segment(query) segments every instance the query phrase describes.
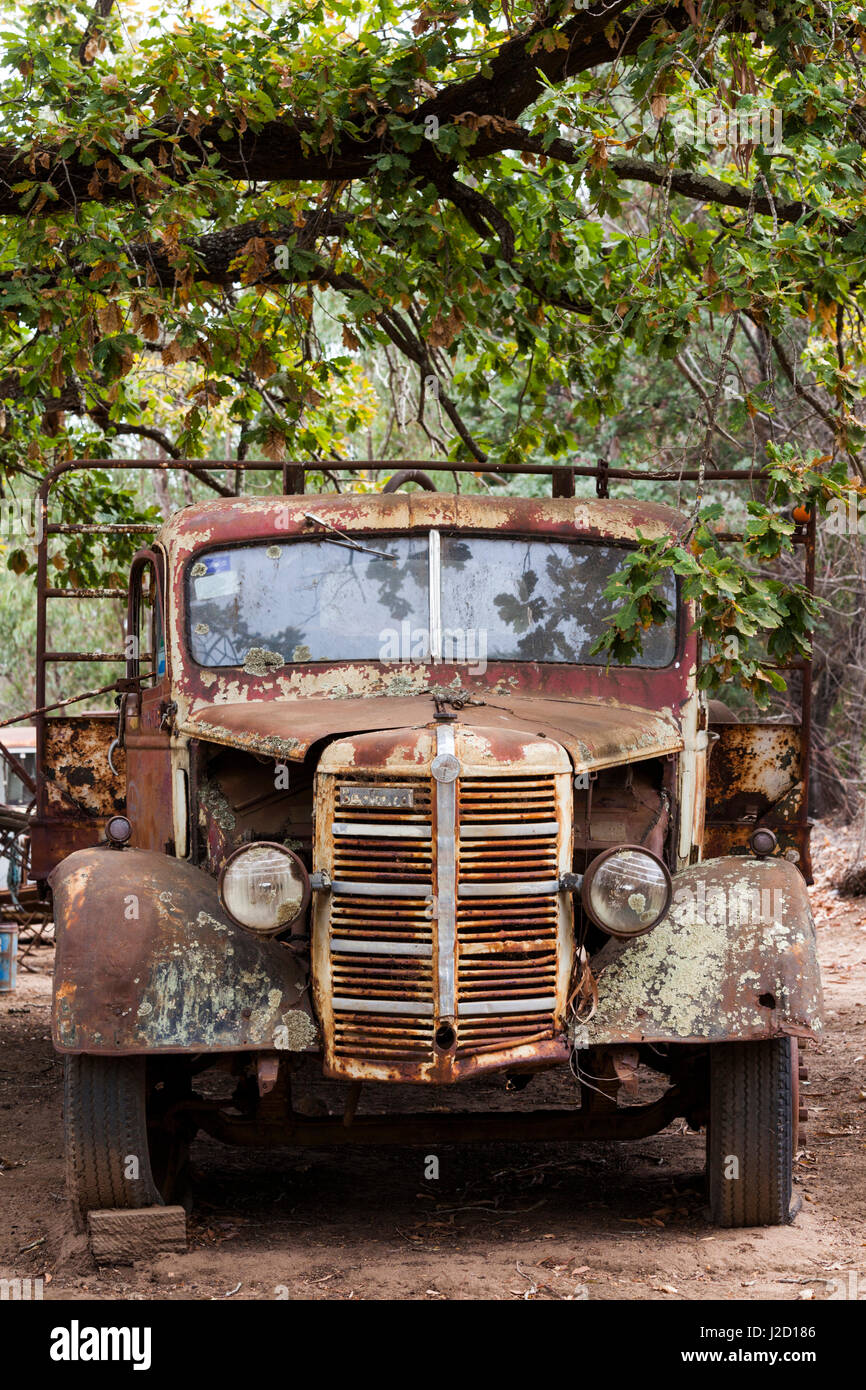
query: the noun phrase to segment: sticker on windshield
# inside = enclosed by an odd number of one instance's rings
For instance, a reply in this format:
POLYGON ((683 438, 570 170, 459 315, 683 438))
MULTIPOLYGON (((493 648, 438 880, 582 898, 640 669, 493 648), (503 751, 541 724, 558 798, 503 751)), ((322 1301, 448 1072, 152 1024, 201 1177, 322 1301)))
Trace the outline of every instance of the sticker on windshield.
POLYGON ((231 567, 231 555, 207 555, 193 564, 191 572, 194 582, 195 599, 202 600, 233 596, 239 591, 239 574, 231 567))

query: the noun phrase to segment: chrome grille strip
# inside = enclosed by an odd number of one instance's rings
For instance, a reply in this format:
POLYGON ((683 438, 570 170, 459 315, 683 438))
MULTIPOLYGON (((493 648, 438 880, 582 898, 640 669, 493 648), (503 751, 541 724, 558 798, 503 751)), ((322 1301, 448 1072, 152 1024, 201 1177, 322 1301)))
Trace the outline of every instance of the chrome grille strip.
POLYGON ((517 897, 555 893, 559 891, 559 883, 557 879, 552 880, 514 881, 505 883, 499 882, 467 882, 460 885, 458 895, 462 898, 517 897))
POLYGON ((506 1014, 516 1014, 553 1011, 556 1004, 555 996, 524 999, 510 999, 498 1001, 485 1001, 477 1002, 461 1001, 459 1005, 459 1017, 463 1018, 467 1017, 506 1014))
POLYGON ((476 839, 499 838, 521 839, 528 836, 548 836, 555 837, 560 830, 557 821, 535 822, 492 823, 488 824, 476 822, 460 825, 460 839, 476 839))
POLYGON ((432 946, 421 943, 359 940, 333 937, 330 944, 332 953, 346 953, 360 955, 393 955, 397 956, 432 957, 432 946))
POLYGON ((432 899, 433 893, 432 885, 416 884, 384 883, 356 882, 348 880, 333 880, 332 889, 334 894, 377 897, 407 897, 432 899))
MULTIPOLYGON (((442 1019, 454 1018, 455 1014, 456 870, 456 782, 436 780, 437 837, 436 841, 438 971, 439 1014, 442 1019)), ((455 754, 454 730, 450 725, 440 724, 436 727, 437 757, 455 754)))
POLYGON ((363 998, 354 998, 342 996, 335 996, 332 1001, 333 1010, 354 1013, 390 1014, 410 1015, 424 1017, 433 1017, 434 1005, 412 1001, 384 1000, 374 1000, 363 998))
POLYGON ((431 828, 425 825, 367 822, 338 822, 333 823, 333 832, 335 836, 397 838, 413 838, 431 841, 431 828))

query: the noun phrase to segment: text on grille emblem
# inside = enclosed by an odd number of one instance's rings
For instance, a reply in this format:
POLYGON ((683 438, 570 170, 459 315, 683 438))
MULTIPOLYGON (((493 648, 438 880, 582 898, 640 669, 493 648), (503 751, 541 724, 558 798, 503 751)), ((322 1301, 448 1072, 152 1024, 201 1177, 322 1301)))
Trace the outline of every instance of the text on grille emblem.
POLYGON ((349 786, 343 785, 340 789, 340 805, 368 808, 412 808, 414 804, 413 788, 409 787, 391 787, 376 785, 357 785, 349 786))

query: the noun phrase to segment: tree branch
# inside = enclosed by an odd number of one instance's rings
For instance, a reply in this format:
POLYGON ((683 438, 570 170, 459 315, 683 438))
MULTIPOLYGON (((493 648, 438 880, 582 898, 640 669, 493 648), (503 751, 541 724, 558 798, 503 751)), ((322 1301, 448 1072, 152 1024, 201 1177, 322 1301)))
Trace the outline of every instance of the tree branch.
MULTIPOLYGON (((835 439, 838 435, 840 426, 844 423, 841 418, 834 418, 833 413, 823 406, 819 398, 798 380, 794 367, 780 339, 770 333, 770 340, 777 358, 796 395, 809 404, 831 431, 835 439)), ((866 477, 866 472, 859 457, 852 455, 855 466, 862 477, 866 477)), ((854 421, 858 425, 862 426, 859 421, 854 421)))
POLYGON ((78 58, 82 66, 89 66, 92 62, 95 55, 96 44, 103 31, 103 22, 108 18, 113 7, 114 0, 96 0, 94 7, 78 49, 78 58))
MULTIPOLYGON (((539 37, 549 28, 547 16, 538 19, 528 30, 502 44, 481 73, 447 86, 417 107, 413 114, 422 130, 431 116, 442 126, 464 111, 512 121, 538 97, 546 79, 554 84, 620 56, 633 55, 662 19, 672 30, 682 30, 691 22, 679 3, 663 4, 646 9, 634 0, 616 0, 611 4, 580 10, 553 32, 565 44, 548 51, 539 37), (638 12, 621 43, 606 37, 616 18, 638 12)), ((373 175, 375 162, 391 145, 373 132, 353 137, 343 132, 333 147, 314 149, 319 137, 310 117, 292 116, 226 135, 224 118, 201 126, 191 118, 178 130, 176 123, 162 122, 129 140, 119 152, 138 161, 146 154, 157 155, 160 144, 170 139, 171 179, 183 182, 186 170, 178 154, 202 165, 215 152, 217 170, 242 184, 278 181, 366 180, 373 175), (140 149, 143 141, 150 141, 150 149, 140 149)), ((75 155, 61 160, 52 146, 38 146, 28 153, 7 144, 0 148, 0 215, 52 214, 92 199, 104 202, 152 201, 163 192, 162 175, 141 176, 120 187, 121 165, 115 156, 106 154, 101 170, 75 155), (22 210, 20 193, 12 192, 12 185, 26 181, 50 184, 58 196, 22 210)), ((437 156, 435 140, 425 140, 412 157, 411 175, 417 178, 432 176, 448 164, 437 156)), ((469 158, 483 158, 503 147, 494 121, 479 130, 469 158)), ((364 118, 371 131, 379 119, 392 113, 382 103, 364 118)))
MULTIPOLYGON (((423 377, 430 377, 436 379, 438 401, 472 456, 482 463, 486 461, 487 455, 475 441, 462 419, 456 406, 442 387, 441 379, 432 362, 426 345, 396 309, 390 308, 378 312, 378 322, 401 353, 418 367, 423 377)), ((321 280, 335 290, 367 293, 364 285, 353 276, 329 271, 321 280)))
MULTIPOLYGON (((703 385, 684 360, 681 354, 677 354, 673 360, 681 374, 699 396, 707 412, 707 417, 709 420, 711 403, 710 398, 703 385)), ((728 442, 739 448, 739 442, 713 418, 712 426, 714 430, 728 442)))
POLYGON ((493 233, 498 236, 504 260, 509 264, 513 263, 515 248, 515 235, 511 224, 490 199, 475 189, 455 178, 452 172, 448 171, 447 175, 434 181, 438 192, 457 207, 471 227, 485 240, 493 233))
MULTIPOLYGON (((642 182, 659 187, 669 184, 671 191, 696 201, 707 202, 776 216, 779 221, 796 222, 805 216, 817 216, 823 210, 798 200, 780 201, 767 195, 759 196, 750 189, 725 183, 711 175, 689 170, 671 169, 665 165, 620 155, 610 155, 605 166, 619 178, 642 182)), ((513 149, 531 153, 570 165, 585 165, 586 153, 570 142, 559 138, 548 144, 541 138, 514 125, 499 137, 501 150, 513 149)), ((840 219, 834 223, 843 234, 852 230, 854 223, 840 219)))
POLYGON ((164 432, 158 429, 145 426, 122 422, 116 422, 99 418, 96 411, 92 410, 89 413, 105 432, 115 435, 131 435, 155 442, 170 458, 178 460, 182 457, 181 453, 164 432))

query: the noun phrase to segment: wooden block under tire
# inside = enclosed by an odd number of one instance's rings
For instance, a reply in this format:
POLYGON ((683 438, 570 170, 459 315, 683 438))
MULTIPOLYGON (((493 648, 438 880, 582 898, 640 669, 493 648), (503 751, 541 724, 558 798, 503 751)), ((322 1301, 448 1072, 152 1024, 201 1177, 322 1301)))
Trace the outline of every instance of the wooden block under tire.
POLYGON ((92 1253, 97 1263, 106 1264, 129 1263, 164 1252, 185 1251, 187 1247, 186 1224, 186 1212, 182 1206, 152 1206, 132 1209, 119 1208, 95 1210, 88 1213, 88 1232, 92 1253))

